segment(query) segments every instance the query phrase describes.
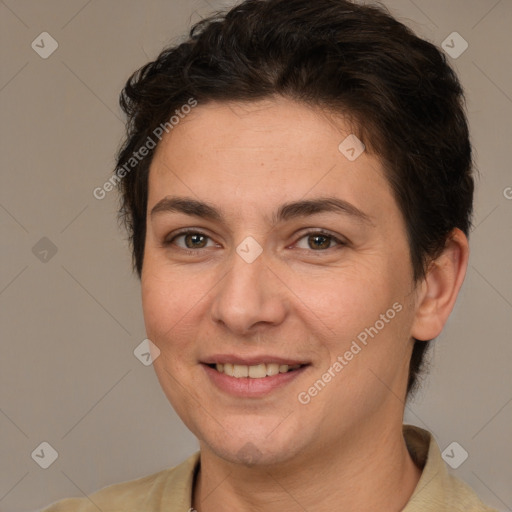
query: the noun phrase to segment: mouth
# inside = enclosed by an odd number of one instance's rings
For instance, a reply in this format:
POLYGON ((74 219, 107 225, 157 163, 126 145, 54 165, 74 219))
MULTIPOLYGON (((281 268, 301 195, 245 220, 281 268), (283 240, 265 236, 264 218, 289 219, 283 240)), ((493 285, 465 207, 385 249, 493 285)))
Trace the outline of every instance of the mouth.
POLYGON ((276 360, 270 357, 264 362, 255 358, 250 360, 243 360, 237 357, 225 357, 213 358, 201 364, 204 369, 207 377, 216 389, 231 396, 241 398, 262 398, 288 386, 306 372, 311 364, 282 359, 276 360))
POLYGON ((248 365, 227 363, 213 363, 206 365, 222 374, 239 379, 243 378, 256 379, 262 379, 295 371, 307 365, 308 364, 291 364, 269 363, 261 363, 252 365, 248 365))

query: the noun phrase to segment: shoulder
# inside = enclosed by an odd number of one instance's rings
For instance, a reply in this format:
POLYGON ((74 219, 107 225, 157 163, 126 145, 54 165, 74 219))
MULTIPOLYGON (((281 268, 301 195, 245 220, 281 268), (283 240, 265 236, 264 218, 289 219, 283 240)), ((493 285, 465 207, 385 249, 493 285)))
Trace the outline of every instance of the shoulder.
POLYGON ((175 468, 171 468, 139 479, 124 482, 108 486, 88 496, 81 498, 70 498, 61 500, 45 509, 41 512, 89 512, 101 510, 105 512, 110 511, 127 510, 127 506, 135 508, 142 506, 148 495, 153 490, 162 487, 172 474, 175 468))
POLYGON ((70 498, 58 501, 40 512, 96 512, 100 510, 104 512, 139 512, 143 510, 147 512, 167 511, 171 512, 176 509, 189 511, 194 474, 199 461, 199 451, 178 466, 168 469, 137 479, 111 485, 83 498, 70 498))
POLYGON ((432 434, 425 430, 408 425, 404 425, 403 431, 407 446, 412 458, 418 466, 423 468, 422 474, 410 501, 402 512, 498 512, 484 505, 473 490, 465 483, 449 473, 438 446, 432 434))
POLYGON ((450 475, 448 478, 447 487, 447 492, 456 499, 456 504, 457 508, 453 510, 464 512, 498 512, 497 510, 489 507, 482 503, 476 493, 464 482, 455 477, 450 475))

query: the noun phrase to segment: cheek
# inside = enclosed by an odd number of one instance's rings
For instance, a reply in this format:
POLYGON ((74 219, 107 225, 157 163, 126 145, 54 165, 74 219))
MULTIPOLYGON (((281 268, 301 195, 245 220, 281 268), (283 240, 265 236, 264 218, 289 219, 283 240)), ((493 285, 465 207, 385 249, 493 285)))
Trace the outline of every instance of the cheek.
POLYGON ((165 341, 172 338, 176 338, 175 333, 183 328, 183 324, 187 321, 188 317, 194 314, 193 305, 200 302, 200 294, 196 286, 190 289, 181 281, 177 274, 175 279, 171 279, 163 272, 158 272, 158 276, 149 269, 143 275, 141 282, 143 312, 147 335, 161 350, 168 347, 165 341))
POLYGON ((407 288, 407 280, 391 273, 391 269, 376 263, 368 267, 340 271, 329 279, 303 279, 300 287, 297 281, 297 296, 303 296, 310 289, 307 305, 317 315, 308 315, 313 320, 306 327, 312 334, 318 345, 322 345, 325 353, 321 358, 317 379, 336 361, 341 370, 318 403, 351 403, 374 401, 373 405, 378 406, 377 397, 383 398, 387 388, 377 379, 376 374, 385 382, 391 382, 395 373, 403 375, 403 366, 408 360, 408 335, 407 330, 410 326, 410 309, 406 303, 404 292, 407 288))
POLYGON ((366 327, 373 325, 380 315, 385 313, 396 301, 400 301, 403 295, 402 286, 380 265, 375 264, 367 268, 366 266, 338 269, 313 275, 303 275, 297 276, 293 284, 293 291, 300 300, 297 304, 303 303, 302 309, 311 311, 309 315, 313 324, 317 319, 318 328, 324 328, 331 338, 344 340, 355 335, 366 327))

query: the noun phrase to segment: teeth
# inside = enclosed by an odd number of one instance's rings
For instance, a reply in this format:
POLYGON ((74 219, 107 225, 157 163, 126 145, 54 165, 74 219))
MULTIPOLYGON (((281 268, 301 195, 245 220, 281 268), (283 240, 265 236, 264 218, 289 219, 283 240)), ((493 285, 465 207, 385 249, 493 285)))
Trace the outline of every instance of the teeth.
POLYGON ((249 375, 249 367, 244 365, 233 364, 233 377, 239 378, 248 377, 249 375))
POLYGON ((218 372, 237 378, 263 378, 267 376, 272 376, 300 368, 300 364, 291 366, 289 365, 280 365, 277 363, 261 364, 248 366, 228 363, 222 364, 218 364, 214 365, 218 372))
POLYGON ((266 375, 269 376, 277 375, 279 372, 279 364, 275 363, 271 363, 266 365, 266 375))
POLYGON ((266 377, 266 365, 264 364, 258 364, 260 365, 250 366, 248 368, 248 376, 251 378, 261 378, 266 377))

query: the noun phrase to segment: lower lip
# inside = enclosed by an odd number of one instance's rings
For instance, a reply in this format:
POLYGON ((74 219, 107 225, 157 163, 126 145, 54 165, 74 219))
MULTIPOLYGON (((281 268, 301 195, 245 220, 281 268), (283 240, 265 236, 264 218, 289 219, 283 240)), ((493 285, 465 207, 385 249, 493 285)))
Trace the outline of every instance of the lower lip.
POLYGON ((216 387, 228 394, 243 398, 258 397, 262 397, 278 389, 283 387, 299 377, 307 369, 307 365, 301 367, 292 371, 262 378, 235 378, 219 372, 215 369, 203 363, 206 373, 216 387))

